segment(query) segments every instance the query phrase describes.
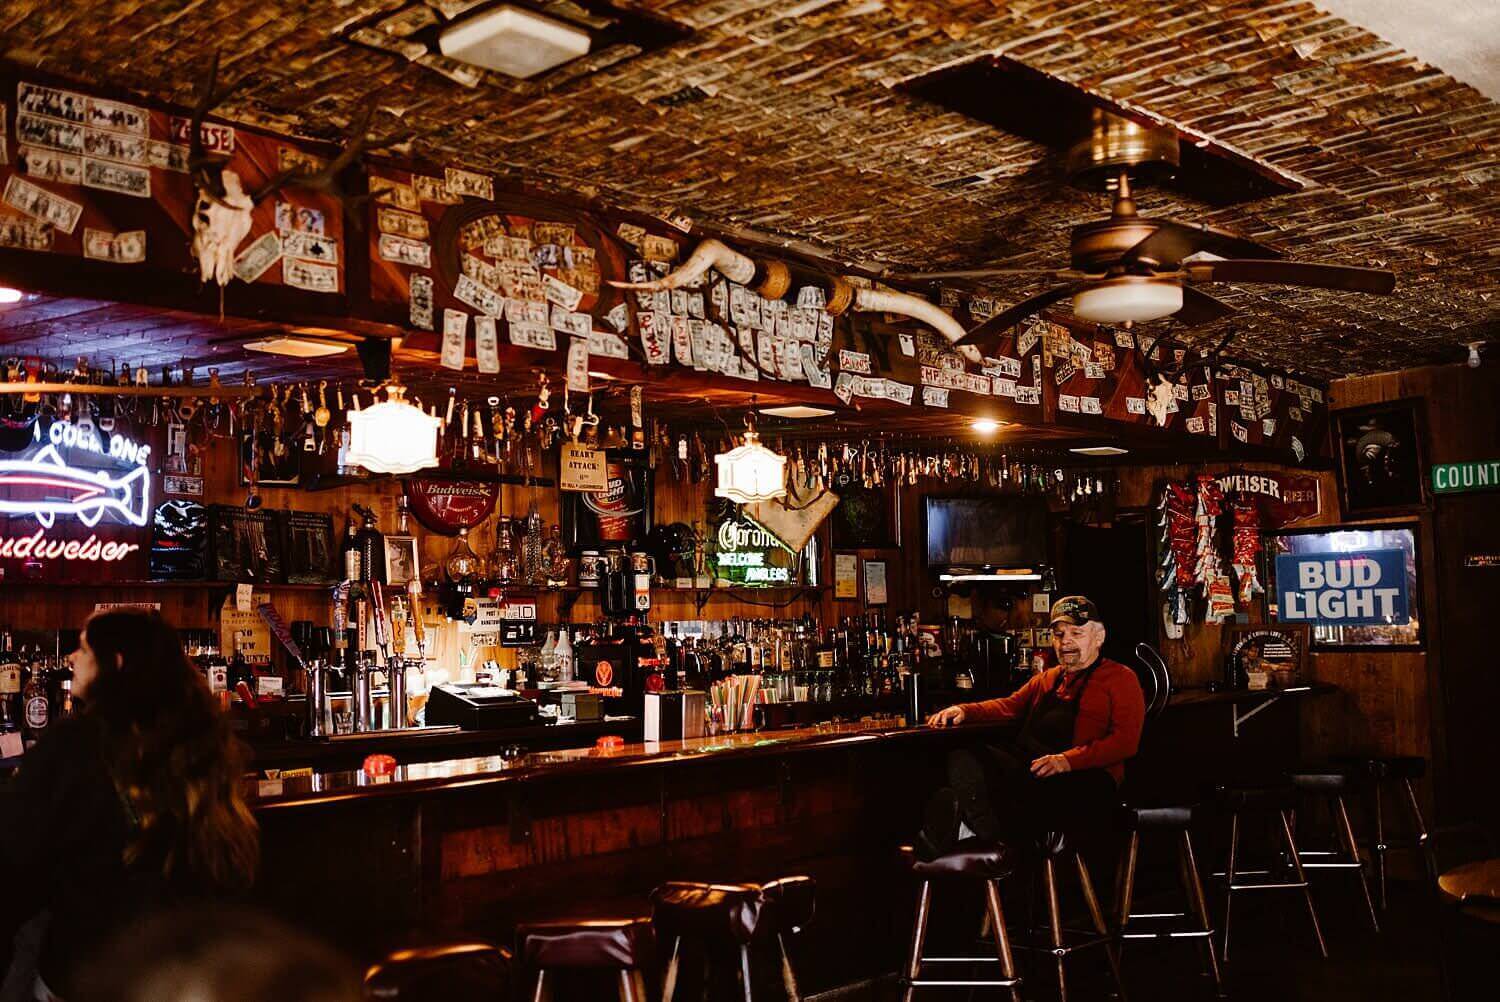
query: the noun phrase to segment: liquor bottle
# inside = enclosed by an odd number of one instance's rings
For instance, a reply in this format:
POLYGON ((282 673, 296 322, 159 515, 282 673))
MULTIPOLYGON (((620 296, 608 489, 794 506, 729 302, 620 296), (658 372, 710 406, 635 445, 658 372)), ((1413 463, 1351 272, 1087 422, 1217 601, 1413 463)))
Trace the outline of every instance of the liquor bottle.
POLYGON ((0 684, 0 732, 14 732, 20 728, 21 709, 19 705, 22 687, 21 679, 22 669, 19 659, 13 649, 11 634, 7 631, 0 638, 0 684))
POLYGON ((23 724, 25 741, 33 743, 41 739, 51 722, 51 704, 48 691, 48 682, 45 663, 38 657, 32 664, 31 673, 23 689, 22 700, 24 709, 23 724))
POLYGON ((547 630, 546 639, 539 652, 537 661, 539 674, 542 680, 549 681, 559 681, 557 649, 557 637, 553 631, 547 630))
POLYGON ((378 527, 378 519, 372 509, 356 503, 353 508, 363 518, 363 524, 355 534, 355 542, 360 554, 360 580, 377 582, 383 584, 387 583, 385 552, 385 537, 378 527))
POLYGON ((670 632, 665 639, 664 651, 667 664, 666 685, 669 690, 677 690, 686 687, 683 678, 683 646, 679 634, 679 625, 675 621, 670 624, 670 632))
POLYGON ((343 569, 343 579, 347 581, 358 581, 363 579, 361 551, 357 537, 357 531, 352 514, 346 524, 346 531, 341 549, 340 562, 343 569))
POLYGON ((575 680, 575 657, 574 648, 567 626, 562 626, 559 631, 559 635, 554 651, 557 662, 557 672, 558 680, 562 682, 571 682, 575 680))

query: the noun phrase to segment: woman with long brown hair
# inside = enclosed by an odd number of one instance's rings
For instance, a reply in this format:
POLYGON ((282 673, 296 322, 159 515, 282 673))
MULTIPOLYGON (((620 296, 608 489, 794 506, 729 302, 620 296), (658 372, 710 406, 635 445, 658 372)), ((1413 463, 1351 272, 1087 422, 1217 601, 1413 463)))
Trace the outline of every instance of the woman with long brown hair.
POLYGON ((36 999, 68 999, 78 970, 111 935, 156 907, 236 893, 249 887, 258 861, 258 833, 242 792, 243 757, 226 719, 204 679, 184 654, 177 632, 156 613, 111 610, 90 618, 71 659, 76 714, 56 724, 26 755, 13 788, 0 799, 0 893, 9 901, 0 912, 0 951, 8 949, 15 926, 45 911, 50 913, 37 964, 36 999))

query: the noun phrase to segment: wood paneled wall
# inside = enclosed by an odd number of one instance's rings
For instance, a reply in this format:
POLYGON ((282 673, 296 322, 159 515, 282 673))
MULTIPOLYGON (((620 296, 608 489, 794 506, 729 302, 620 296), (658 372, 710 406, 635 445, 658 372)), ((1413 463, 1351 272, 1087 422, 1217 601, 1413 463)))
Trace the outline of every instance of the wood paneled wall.
MULTIPOLYGON (((1311 759, 1346 753, 1406 754, 1426 756, 1433 765, 1433 781, 1423 797, 1435 798, 1439 821, 1469 816, 1478 808, 1464 790, 1455 789, 1455 763, 1484 753, 1473 740, 1478 724, 1454 739, 1444 719, 1454 713, 1493 712, 1493 686, 1486 688, 1463 664, 1480 653, 1481 639, 1456 634, 1448 604, 1496 604, 1500 571, 1474 577, 1445 597, 1440 557, 1447 541, 1439 534, 1445 508, 1456 500, 1436 498, 1427 508, 1379 521, 1409 521, 1416 530, 1420 555, 1419 576, 1427 642, 1422 652, 1378 651, 1317 653, 1310 658, 1312 678, 1339 686, 1339 695, 1308 702, 1301 717, 1304 754, 1311 759)), ((1329 390, 1334 411, 1413 396, 1424 400, 1427 419, 1427 464, 1500 457, 1500 370, 1490 364, 1477 369, 1454 365, 1416 369, 1334 381, 1329 390)), ((1221 676, 1220 627, 1200 624, 1188 627, 1181 641, 1163 641, 1163 652, 1183 685, 1203 684, 1221 676)), ((1229 469, 1269 469, 1268 464, 1212 464, 1122 468, 1120 507, 1145 507, 1155 503, 1162 481, 1229 469)), ((1299 526, 1344 524, 1335 473, 1319 473, 1323 513, 1299 526)), ((1251 614, 1257 621, 1264 615, 1263 601, 1251 614)))

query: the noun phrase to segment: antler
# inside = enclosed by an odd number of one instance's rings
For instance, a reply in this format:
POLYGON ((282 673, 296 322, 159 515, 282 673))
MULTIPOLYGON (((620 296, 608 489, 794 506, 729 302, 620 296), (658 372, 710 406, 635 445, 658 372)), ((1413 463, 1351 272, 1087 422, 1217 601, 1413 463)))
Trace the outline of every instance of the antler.
POLYGON ((210 155, 203 148, 201 133, 203 122, 208 112, 219 104, 233 89, 233 84, 220 90, 216 89, 220 53, 216 49, 212 55, 209 67, 198 98, 189 120, 189 148, 188 167, 197 189, 215 202, 223 205, 226 194, 222 179, 222 171, 228 158, 210 155))
MULTIPOLYGON (((369 126, 377 107, 377 100, 372 99, 363 109, 352 124, 344 146, 336 156, 316 172, 302 173, 291 169, 280 172, 254 193, 253 199, 257 203, 282 188, 289 185, 318 191, 336 198, 348 208, 369 196, 348 196, 339 182, 339 176, 359 159, 364 152, 395 145, 409 138, 409 133, 398 132, 379 140, 371 140, 369 126)), ((351 219, 358 219, 357 213, 349 212, 351 219)))

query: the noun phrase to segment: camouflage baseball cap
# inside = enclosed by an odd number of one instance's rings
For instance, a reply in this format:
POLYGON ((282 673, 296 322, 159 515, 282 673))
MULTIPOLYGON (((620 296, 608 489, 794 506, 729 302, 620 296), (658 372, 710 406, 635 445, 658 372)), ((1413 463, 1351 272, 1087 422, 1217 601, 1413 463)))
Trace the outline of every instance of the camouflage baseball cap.
POLYGON ((1082 595, 1060 597, 1052 606, 1049 621, 1053 625, 1060 621, 1066 621, 1074 626, 1100 620, 1098 608, 1092 600, 1082 595))

